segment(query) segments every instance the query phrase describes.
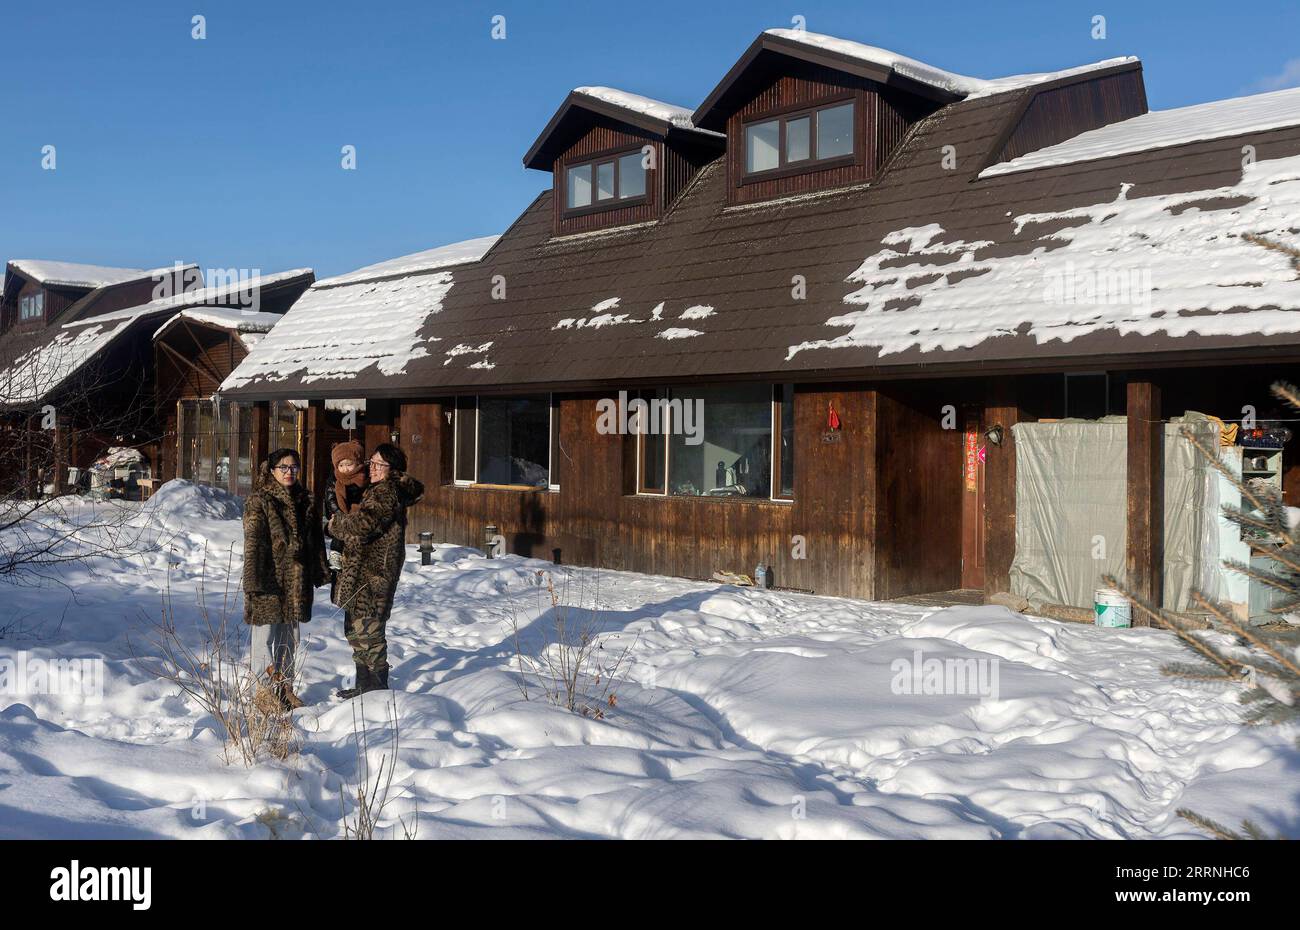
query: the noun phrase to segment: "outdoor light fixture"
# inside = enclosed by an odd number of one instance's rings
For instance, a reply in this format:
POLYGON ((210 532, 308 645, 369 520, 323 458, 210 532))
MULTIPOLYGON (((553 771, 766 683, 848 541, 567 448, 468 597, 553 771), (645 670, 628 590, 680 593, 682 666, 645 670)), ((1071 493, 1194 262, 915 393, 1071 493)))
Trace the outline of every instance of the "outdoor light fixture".
POLYGON ((1001 446, 1004 435, 1004 428, 999 422, 985 431, 985 436, 992 445, 1001 446))
POLYGON ((393 429, 390 433, 389 438, 390 442, 394 445, 399 445, 400 434, 398 429, 393 429))
POLYGON ((421 564, 425 566, 432 564, 432 557, 433 547, 432 540, 433 536, 432 532, 427 531, 419 532, 419 550, 421 554, 421 564))

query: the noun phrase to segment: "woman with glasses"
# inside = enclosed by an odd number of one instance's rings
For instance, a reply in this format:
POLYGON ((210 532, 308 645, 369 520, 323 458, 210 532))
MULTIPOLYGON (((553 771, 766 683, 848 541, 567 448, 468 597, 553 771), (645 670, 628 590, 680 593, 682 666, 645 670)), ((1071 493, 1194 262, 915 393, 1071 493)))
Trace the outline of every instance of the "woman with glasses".
POLYGON ((310 621, 315 588, 327 582, 327 566, 321 521, 311 497, 299 481, 302 462, 296 449, 276 449, 261 466, 257 485, 246 502, 243 517, 244 539, 243 587, 245 600, 245 622, 252 627, 252 664, 258 687, 254 704, 263 711, 290 710, 304 705, 292 689, 298 624, 310 621))
POLYGON ((424 489, 422 483, 406 474, 407 456, 395 444, 378 444, 368 462, 369 482, 359 503, 348 511, 335 514, 329 522, 329 535, 344 542, 343 564, 338 576, 337 603, 345 609, 345 633, 353 651, 357 685, 338 692, 345 699, 370 691, 388 688, 386 629, 405 556, 406 509, 420 499, 424 489))

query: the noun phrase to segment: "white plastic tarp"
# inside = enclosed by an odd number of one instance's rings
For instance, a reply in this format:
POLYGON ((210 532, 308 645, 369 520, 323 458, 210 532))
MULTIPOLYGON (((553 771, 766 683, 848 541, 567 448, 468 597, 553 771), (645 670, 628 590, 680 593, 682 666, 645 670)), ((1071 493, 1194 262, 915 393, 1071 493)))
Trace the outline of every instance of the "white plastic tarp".
MULTIPOLYGON (((1121 416, 1092 421, 1068 420, 1046 423, 1024 423, 1013 425, 1016 449, 1016 550, 1010 574, 1012 592, 1038 604, 1048 603, 1090 608, 1104 574, 1125 580, 1127 419, 1121 416)), ((1165 606, 1179 610, 1188 608, 1193 587, 1215 597, 1219 575, 1215 515, 1219 506, 1211 467, 1179 431, 1186 424, 1209 450, 1218 447, 1218 424, 1192 412, 1165 425, 1164 474, 1165 606)))

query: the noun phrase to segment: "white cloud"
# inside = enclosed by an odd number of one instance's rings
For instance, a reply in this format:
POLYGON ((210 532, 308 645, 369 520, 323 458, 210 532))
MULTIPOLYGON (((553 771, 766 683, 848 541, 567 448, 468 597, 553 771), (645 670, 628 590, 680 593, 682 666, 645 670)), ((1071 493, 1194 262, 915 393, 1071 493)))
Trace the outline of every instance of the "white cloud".
POLYGON ((1259 92, 1266 92, 1300 86, 1300 58, 1292 58, 1285 63, 1279 73, 1260 79, 1252 87, 1259 92))

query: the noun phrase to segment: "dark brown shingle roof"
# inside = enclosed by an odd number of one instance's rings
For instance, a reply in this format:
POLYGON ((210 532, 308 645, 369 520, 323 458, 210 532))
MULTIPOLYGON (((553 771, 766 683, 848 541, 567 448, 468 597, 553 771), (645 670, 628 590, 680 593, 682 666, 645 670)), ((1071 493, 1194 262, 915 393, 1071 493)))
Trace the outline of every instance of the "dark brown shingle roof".
POLYGON ((343 378, 302 377, 313 361, 303 357, 273 380, 258 378, 231 393, 269 397, 391 395, 443 390, 565 386, 760 375, 803 378, 1056 364, 1174 351, 1256 350, 1265 331, 1278 344, 1300 344, 1300 299, 1286 279, 1287 256, 1243 246, 1241 234, 1277 221, 1264 206, 1273 197, 1295 195, 1300 178, 1290 167, 1300 154, 1300 126, 982 179, 976 178, 1028 90, 951 103, 916 126, 877 181, 869 185, 740 208, 726 208, 724 161, 706 166, 659 222, 619 231, 553 239, 550 190, 540 195, 483 261, 451 270, 451 287, 430 310, 419 337, 426 354, 385 375, 375 366, 343 378), (1156 272, 1153 305, 1128 308, 1044 305, 1040 297, 1064 259, 1140 272, 1143 260, 1156 272), (1231 257, 1222 282, 1183 294, 1181 278, 1213 263, 1186 260, 1179 250, 1231 257), (1242 144, 1254 145, 1258 161, 1243 184, 1242 144), (1257 258, 1259 271, 1242 276, 1243 254, 1257 258), (796 275, 806 281, 806 299, 791 297, 796 275), (957 156, 955 170, 942 165, 946 145, 957 156), (506 300, 492 299, 497 276, 506 286, 506 300), (1033 222, 1016 222, 1024 214, 1062 214, 1033 222), (1280 294, 1280 314, 1259 301, 1280 294), (1161 304, 1176 298, 1187 306, 1170 312, 1161 304), (1122 245, 1111 254, 1096 242, 1122 245), (1190 213, 1181 199, 1200 203, 1190 213), (1166 216, 1185 217, 1171 228, 1166 216))

